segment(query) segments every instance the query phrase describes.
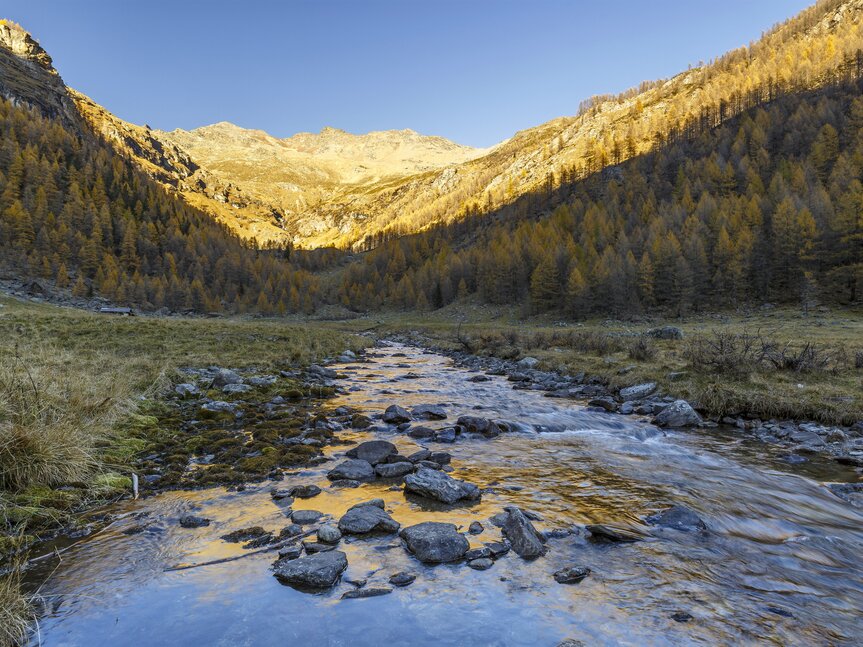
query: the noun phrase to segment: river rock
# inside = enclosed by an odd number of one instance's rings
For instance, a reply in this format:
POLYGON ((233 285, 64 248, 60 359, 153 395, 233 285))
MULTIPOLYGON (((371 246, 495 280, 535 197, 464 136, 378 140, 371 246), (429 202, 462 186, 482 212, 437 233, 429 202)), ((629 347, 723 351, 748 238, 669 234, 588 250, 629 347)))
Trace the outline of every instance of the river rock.
POLYGON ((253 386, 258 388, 272 386, 277 380, 276 376, 270 375, 266 375, 264 376, 258 376, 252 377, 248 379, 248 383, 253 386))
POLYGON ((421 561, 427 563, 441 563, 457 561, 462 558, 469 548, 469 544, 466 538, 458 533, 455 524, 436 522, 425 522, 402 529, 400 535, 410 551, 421 561))
POLYGON ((184 528, 196 528, 208 526, 210 525, 210 519, 192 515, 183 515, 179 520, 179 525, 184 528))
POLYGON ((487 382, 492 379, 486 375, 478 374, 480 375, 475 375, 467 379, 468 382, 476 383, 487 382))
POLYGON ((364 442, 351 449, 346 452, 346 456, 365 461, 373 465, 386 462, 388 456, 393 455, 397 453, 397 449, 394 444, 383 440, 373 440, 364 442))
POLYGON ((481 546, 483 547, 471 549, 466 552, 464 558, 469 561, 477 559, 486 558, 490 558, 494 555, 491 550, 488 546, 481 546))
POLYGON ((450 444, 456 442, 457 436, 457 430, 452 427, 448 427, 435 432, 433 439, 434 442, 446 443, 450 444))
POLYGON ((280 560, 289 560, 298 558, 302 553, 303 549, 302 545, 298 544, 291 544, 280 549, 278 553, 280 560))
POLYGON ((481 523, 477 521, 473 521, 469 526, 468 532, 473 535, 480 534, 484 531, 484 527, 481 523))
POLYGON ((351 419, 351 427, 355 429, 364 429, 369 427, 373 423, 369 417, 362 414, 355 414, 351 419))
POLYGON ((489 438, 498 436, 501 432, 506 430, 502 425, 490 419, 474 416, 460 416, 456 423, 468 433, 477 433, 489 438))
POLYGON ((706 526, 702 519, 693 511, 681 505, 675 505, 663 511, 647 517, 646 522, 652 525, 686 532, 691 531, 706 530, 706 526))
POLYGON ((684 400, 677 400, 667 406, 653 418, 653 423, 661 427, 679 427, 696 426, 702 424, 702 420, 698 413, 694 411, 690 404, 684 400))
POLYGON ((280 582, 294 586, 306 587, 318 589, 329 588, 335 585, 342 573, 348 566, 347 558, 344 552, 334 550, 289 560, 280 560, 275 563, 274 574, 280 582))
POLYGON ((362 482, 374 480, 375 474, 373 466, 367 461, 359 459, 348 459, 337 465, 327 473, 327 478, 332 481, 339 481, 346 480, 362 482))
POLYGON ((505 508, 507 515, 502 527, 502 532, 514 551, 521 557, 525 559, 534 559, 545 554, 546 550, 542 537, 531 523, 518 507, 511 506, 505 508))
POLYGON ((319 542, 327 544, 336 544, 340 540, 342 535, 339 529, 335 526, 331 524, 324 524, 317 530, 317 538, 319 542))
POLYGON ((412 409, 412 416, 417 419, 438 420, 442 420, 447 418, 447 414, 445 408, 440 405, 435 405, 428 404, 424 405, 420 405, 412 409))
POLYGON ((620 390, 619 394, 622 399, 626 401, 640 400, 652 394, 656 389, 656 383, 650 382, 624 388, 620 390))
POLYGON ((335 549, 335 545, 316 541, 303 541, 302 544, 305 551, 308 555, 330 551, 335 549))
POLYGON ((492 567, 493 563, 494 563, 492 559, 488 558, 479 558, 468 561, 467 565, 471 568, 475 570, 486 570, 492 567))
POLYGON ((286 526, 280 531, 279 535, 279 539, 283 539, 290 538, 303 534, 303 529, 300 525, 295 523, 291 523, 286 526))
POLYGON ((559 583, 564 584, 575 584, 580 582, 590 575, 592 569, 582 566, 570 566, 557 571, 553 575, 554 579, 559 583))
POLYGON ((400 526, 386 511, 375 505, 359 505, 351 508, 343 515, 338 524, 340 530, 347 534, 365 534, 373 532, 382 533, 389 533, 396 532, 400 526))
POLYGON ((414 464, 410 462, 398 462, 394 463, 388 463, 377 465, 375 469, 376 474, 382 478, 396 478, 404 476, 412 472, 414 468, 414 464))
POLYGON ((421 449, 408 456, 408 460, 412 463, 417 463, 421 461, 427 461, 431 456, 431 452, 427 449, 421 449))
POLYGON ((270 534, 266 530, 259 526, 255 526, 233 531, 221 536, 221 539, 230 543, 235 543, 244 542, 270 534))
POLYGON ((585 527, 590 532, 592 537, 606 541, 619 543, 628 542, 634 542, 643 539, 643 535, 633 529, 605 524, 590 524, 585 527))
POLYGON ((596 398, 589 400, 588 405, 592 407, 597 407, 609 412, 614 412, 618 409, 618 405, 613 398, 605 396, 603 397, 596 398))
POLYGON ((313 524, 320 520, 323 515, 322 512, 315 510, 295 510, 292 515, 292 521, 297 524, 302 525, 308 525, 313 524))
POLYGON ((346 592, 342 595, 342 599, 358 599, 374 597, 385 595, 392 593, 393 589, 389 587, 371 587, 367 588, 363 588, 351 590, 346 592))
POLYGON ((449 504, 462 500, 476 501, 481 498, 480 490, 476 485, 455 479, 441 472, 421 466, 416 473, 405 476, 405 491, 417 494, 449 504))
POLYGON ((536 358, 528 356, 521 359, 517 362, 518 368, 522 370, 530 370, 535 368, 539 364, 539 360, 536 358))
POLYGON ((291 496, 304 499, 314 497, 321 493, 321 488, 316 485, 311 484, 307 485, 299 485, 291 487, 289 490, 291 496))
POLYGON ((422 426, 418 426, 416 427, 412 427, 407 431, 407 435, 412 438, 417 439, 426 439, 435 437, 436 431, 428 427, 422 426))
POLYGON ((503 556, 508 553, 511 547, 510 547, 509 543, 504 541, 505 542, 488 542, 484 545, 491 551, 492 558, 497 559, 503 556))
POLYGON ((429 457, 428 461, 429 460, 440 465, 445 465, 451 462, 452 455, 447 452, 437 451, 439 452, 432 452, 429 457))
POLYGON ((404 587, 409 585, 416 580, 416 575, 411 573, 404 572, 400 572, 393 575, 389 578, 389 583, 399 587, 404 587))
POLYGON ((403 408, 397 405, 390 405, 385 411, 383 415, 383 421, 389 424, 399 424, 408 422, 412 419, 410 414, 403 408))

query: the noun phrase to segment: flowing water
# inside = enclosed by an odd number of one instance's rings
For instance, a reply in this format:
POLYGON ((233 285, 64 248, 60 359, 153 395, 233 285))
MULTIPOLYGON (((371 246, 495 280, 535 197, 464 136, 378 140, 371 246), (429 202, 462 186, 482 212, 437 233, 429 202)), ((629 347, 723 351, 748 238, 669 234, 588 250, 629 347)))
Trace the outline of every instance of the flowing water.
MULTIPOLYGON (((393 345, 370 353, 369 362, 341 368, 348 392, 330 403, 377 414, 392 402, 407 407, 425 403, 445 404, 452 422, 458 415, 472 414, 526 424, 564 424, 565 433, 518 432, 491 439, 465 438, 453 445, 433 446, 453 453, 453 476, 493 489, 473 506, 433 506, 390 489, 391 483, 366 484, 356 489, 329 489, 325 476, 332 462, 288 476, 282 486, 313 482, 325 489, 319 497, 295 502, 294 509, 318 509, 337 518, 354 503, 381 496, 395 519, 404 526, 428 520, 447 521, 466 527, 473 520, 484 521, 485 533, 469 537, 473 546, 500 538, 499 531, 485 520, 510 503, 538 513, 544 519, 535 525, 545 530, 595 522, 640 524, 644 516, 678 502, 698 512, 710 529, 706 534, 665 530, 635 544, 598 544, 575 535, 549 540, 548 555, 530 563, 508 553, 485 572, 458 565, 423 566, 407 553, 396 536, 341 541, 350 564, 339 586, 316 596, 281 585, 271 574, 274 552, 190 570, 166 571, 172 565, 199 563, 244 552, 218 538, 228 531, 256 524, 278 531, 287 521, 269 495, 272 483, 255 484, 242 493, 216 489, 167 493, 114 508, 127 517, 66 553, 41 590, 50 606, 33 641, 45 645, 555 645, 569 637, 591 645, 826 645, 859 644, 863 633, 863 512, 833 495, 824 482, 857 479, 853 471, 816 458, 796 466, 782 461, 781 451, 747 439, 739 432, 712 430, 660 432, 643 419, 591 412, 576 404, 514 389, 501 377, 477 384, 445 357, 393 345), (350 579, 368 579, 368 586, 383 585, 398 570, 417 573, 417 582, 383 597, 341 601, 350 579), (578 585, 558 585, 550 574, 570 564, 589 566, 593 573, 578 585), (191 512, 214 520, 208 528, 184 529, 176 525, 179 515, 191 512), (124 535, 122 531, 144 519, 150 524, 144 533, 124 535), (683 611, 693 618, 679 623, 670 617, 683 611)), ((390 439, 405 455, 417 449, 415 440, 394 432, 340 432, 349 440, 390 439)), ((347 446, 326 449, 337 458, 347 446)))

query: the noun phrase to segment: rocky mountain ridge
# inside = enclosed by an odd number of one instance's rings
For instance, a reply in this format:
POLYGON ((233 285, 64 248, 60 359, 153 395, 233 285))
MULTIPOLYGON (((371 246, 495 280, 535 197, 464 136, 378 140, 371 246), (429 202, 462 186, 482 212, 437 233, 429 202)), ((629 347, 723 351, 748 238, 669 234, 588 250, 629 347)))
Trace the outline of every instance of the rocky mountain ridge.
POLYGON ((526 193, 545 190, 648 151, 665 138, 684 131, 695 121, 710 127, 755 103, 771 100, 777 91, 803 91, 841 78, 844 69, 861 61, 863 0, 824 0, 768 32, 756 43, 729 53, 711 63, 613 97, 600 97, 589 101, 577 116, 562 117, 523 131, 487 150, 474 149, 405 129, 354 135, 335 128, 279 139, 259 130, 249 130, 224 122, 191 130, 159 131, 125 122, 85 96, 66 88, 41 46, 17 25, 0 22, 0 93, 73 123, 82 115, 91 128, 125 154, 133 157, 150 176, 243 236, 262 242, 290 242, 300 247, 359 246, 376 235, 409 233, 501 206, 526 193))

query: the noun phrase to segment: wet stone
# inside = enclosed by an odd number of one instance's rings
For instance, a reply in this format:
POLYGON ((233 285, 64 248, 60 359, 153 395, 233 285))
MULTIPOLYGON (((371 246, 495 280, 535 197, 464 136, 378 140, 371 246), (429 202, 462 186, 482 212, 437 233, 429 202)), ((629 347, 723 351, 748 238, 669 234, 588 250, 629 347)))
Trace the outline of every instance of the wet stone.
POLYGON ((389 583, 395 586, 402 587, 408 586, 413 583, 416 579, 416 575, 411 573, 401 572, 392 575, 389 579, 389 583))
POLYGON ((468 532, 473 535, 480 534, 484 531, 483 525, 477 521, 473 521, 468 528, 468 532))
POLYGON ((492 559, 488 558, 478 558, 469 561, 467 565, 471 568, 475 570, 486 570, 492 567, 494 563, 492 559))
POLYGON ((389 456, 397 453, 396 446, 387 441, 379 440, 373 440, 362 443, 346 452, 347 457, 368 462, 373 466, 385 462, 389 456))
POLYGON ((451 562, 460 560, 470 547, 466 538, 458 533, 454 524, 437 522, 424 522, 404 529, 399 533, 408 548, 420 561, 428 563, 440 563, 451 562))
POLYGON ((245 542, 270 534, 265 529, 259 526, 255 526, 233 531, 221 536, 221 539, 230 543, 236 543, 245 542))
POLYGON ((316 485, 311 484, 309 485, 299 485, 292 487, 289 491, 291 496, 298 498, 311 498, 321 493, 321 488, 316 485))
POLYGON ((510 544, 514 552, 524 559, 534 559, 545 554, 546 550, 541 536, 519 508, 512 506, 505 509, 507 514, 502 527, 503 534, 510 544))
POLYGON ((300 525, 306 525, 313 524, 320 520, 323 515, 322 512, 315 510, 294 510, 292 517, 293 522, 300 525))
POLYGON ((410 421, 412 419, 410 414, 403 408, 397 405, 390 405, 385 411, 383 415, 383 421, 389 424, 399 424, 410 421))
POLYGON ((590 575, 592 569, 582 566, 575 565, 556 571, 553 575, 556 582, 563 584, 575 584, 580 582, 590 575))
POLYGON ((335 550, 302 557, 292 560, 280 560, 275 564, 274 575, 280 582, 294 586, 316 589, 328 588, 334 586, 343 572, 348 566, 347 558, 344 552, 335 550))
POLYGON ((685 532, 689 531, 706 530, 706 526, 702 519, 693 511, 681 505, 675 505, 670 508, 646 518, 647 523, 664 528, 668 528, 685 532))
POLYGON ((344 480, 344 479, 356 481, 369 481, 374 480, 375 474, 373 466, 367 461, 359 459, 351 459, 349 458, 336 466, 328 472, 327 477, 330 481, 344 480))
POLYGON ((208 526, 210 525, 210 520, 206 518, 192 515, 184 515, 179 520, 179 525, 184 528, 196 528, 208 526))
POLYGON ((389 587, 371 587, 367 588, 360 588, 345 592, 342 596, 342 599, 358 599, 382 596, 392 593, 393 589, 389 587))
POLYGON ((444 503, 452 504, 462 500, 475 501, 481 498, 480 490, 476 485, 450 477, 443 473, 421 466, 416 473, 405 476, 405 491, 438 500, 444 503))

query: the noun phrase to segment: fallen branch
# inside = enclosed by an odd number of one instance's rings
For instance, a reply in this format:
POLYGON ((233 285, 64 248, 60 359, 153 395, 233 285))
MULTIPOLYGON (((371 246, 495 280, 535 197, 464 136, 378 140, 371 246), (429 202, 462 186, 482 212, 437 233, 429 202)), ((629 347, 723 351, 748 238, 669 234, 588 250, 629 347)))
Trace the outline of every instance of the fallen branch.
POLYGON ((280 549, 288 545, 296 543, 300 540, 315 534, 316 530, 311 530, 291 538, 290 538, 263 548, 247 552, 243 554, 196 564, 182 564, 166 568, 163 572, 169 572, 187 570, 195 568, 232 562, 251 556, 280 549))

